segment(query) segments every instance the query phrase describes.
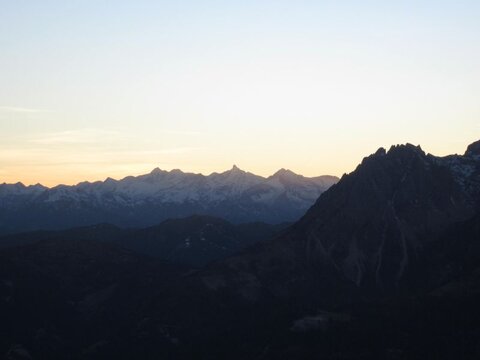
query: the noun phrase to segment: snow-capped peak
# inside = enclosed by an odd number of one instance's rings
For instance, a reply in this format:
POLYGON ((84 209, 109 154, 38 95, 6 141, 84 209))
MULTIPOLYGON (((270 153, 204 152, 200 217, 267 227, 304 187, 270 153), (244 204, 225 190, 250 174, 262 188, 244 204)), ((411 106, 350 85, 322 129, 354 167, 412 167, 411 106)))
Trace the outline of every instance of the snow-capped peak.
POLYGON ((304 177, 300 175, 299 175, 288 169, 281 168, 281 169, 274 173, 271 177, 274 178, 293 179, 300 178, 304 177))

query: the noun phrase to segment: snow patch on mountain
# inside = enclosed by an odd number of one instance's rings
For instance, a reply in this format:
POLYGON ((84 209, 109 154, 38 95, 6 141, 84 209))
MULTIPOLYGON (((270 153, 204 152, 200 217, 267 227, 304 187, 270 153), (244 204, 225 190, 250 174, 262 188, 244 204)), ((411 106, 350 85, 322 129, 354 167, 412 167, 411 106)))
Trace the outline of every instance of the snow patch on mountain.
POLYGON ((0 185, 0 210, 8 211, 15 208, 23 210, 17 216, 31 217, 31 228, 52 228, 34 224, 41 221, 36 213, 51 213, 46 222, 55 223, 53 219, 57 215, 57 222, 61 223, 61 218, 65 218, 69 226, 89 225, 100 222, 111 222, 118 225, 139 226, 150 225, 167 218, 197 214, 204 214, 224 217, 233 222, 256 221, 277 222, 292 221, 298 218, 313 204, 320 194, 337 182, 337 178, 329 176, 313 178, 308 178, 284 169, 267 178, 250 173, 233 166, 229 171, 207 175, 182 172, 178 169, 167 171, 156 168, 147 174, 138 176, 129 176, 119 180, 108 178, 104 181, 82 182, 74 186, 60 185, 50 188, 39 185, 27 187, 20 183, 0 185))

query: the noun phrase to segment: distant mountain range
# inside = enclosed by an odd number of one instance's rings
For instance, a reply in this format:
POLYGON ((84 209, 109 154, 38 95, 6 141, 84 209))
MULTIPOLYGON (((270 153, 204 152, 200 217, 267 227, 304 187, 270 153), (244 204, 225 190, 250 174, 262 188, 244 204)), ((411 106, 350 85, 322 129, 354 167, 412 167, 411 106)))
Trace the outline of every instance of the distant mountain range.
POLYGON ((248 173, 234 166, 231 170, 206 176, 200 174, 186 173, 179 170, 165 171, 156 168, 151 173, 135 177, 130 176, 120 180, 109 179, 92 183, 84 182, 74 186, 61 185, 50 188, 39 185, 25 186, 21 183, 0 185, 0 233, 6 233, 42 229, 60 229, 104 223, 125 227, 144 227, 154 225, 166 219, 189 216, 197 214, 221 217, 234 223, 258 221, 276 223, 295 221, 313 204, 320 194, 339 180, 333 176, 305 177, 284 169, 267 178, 248 173))

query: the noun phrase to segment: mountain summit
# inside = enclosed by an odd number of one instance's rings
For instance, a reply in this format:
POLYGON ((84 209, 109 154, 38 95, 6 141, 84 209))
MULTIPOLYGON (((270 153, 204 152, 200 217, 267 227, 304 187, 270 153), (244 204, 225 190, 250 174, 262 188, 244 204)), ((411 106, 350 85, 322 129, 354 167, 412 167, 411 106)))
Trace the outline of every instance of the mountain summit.
POLYGON ((302 177, 302 176, 295 173, 290 170, 282 168, 272 175, 272 177, 283 178, 295 178, 302 177))

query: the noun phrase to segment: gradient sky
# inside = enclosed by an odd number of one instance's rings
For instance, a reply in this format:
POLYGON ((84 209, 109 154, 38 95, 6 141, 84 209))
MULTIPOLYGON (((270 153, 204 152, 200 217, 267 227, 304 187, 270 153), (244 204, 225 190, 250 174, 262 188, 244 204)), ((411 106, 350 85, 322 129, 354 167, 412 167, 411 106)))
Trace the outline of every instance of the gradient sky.
POLYGON ((54 1, 0 0, 0 182, 41 183, 51 185, 146 173, 155 167, 205 173, 225 170, 236 164, 243 169, 262 175, 269 175, 283 167, 308 176, 327 174, 339 175, 352 171, 361 159, 382 146, 408 142, 421 145, 426 151, 439 155, 464 152, 467 145, 480 137, 480 1, 368 1, 144 1, 54 1))

